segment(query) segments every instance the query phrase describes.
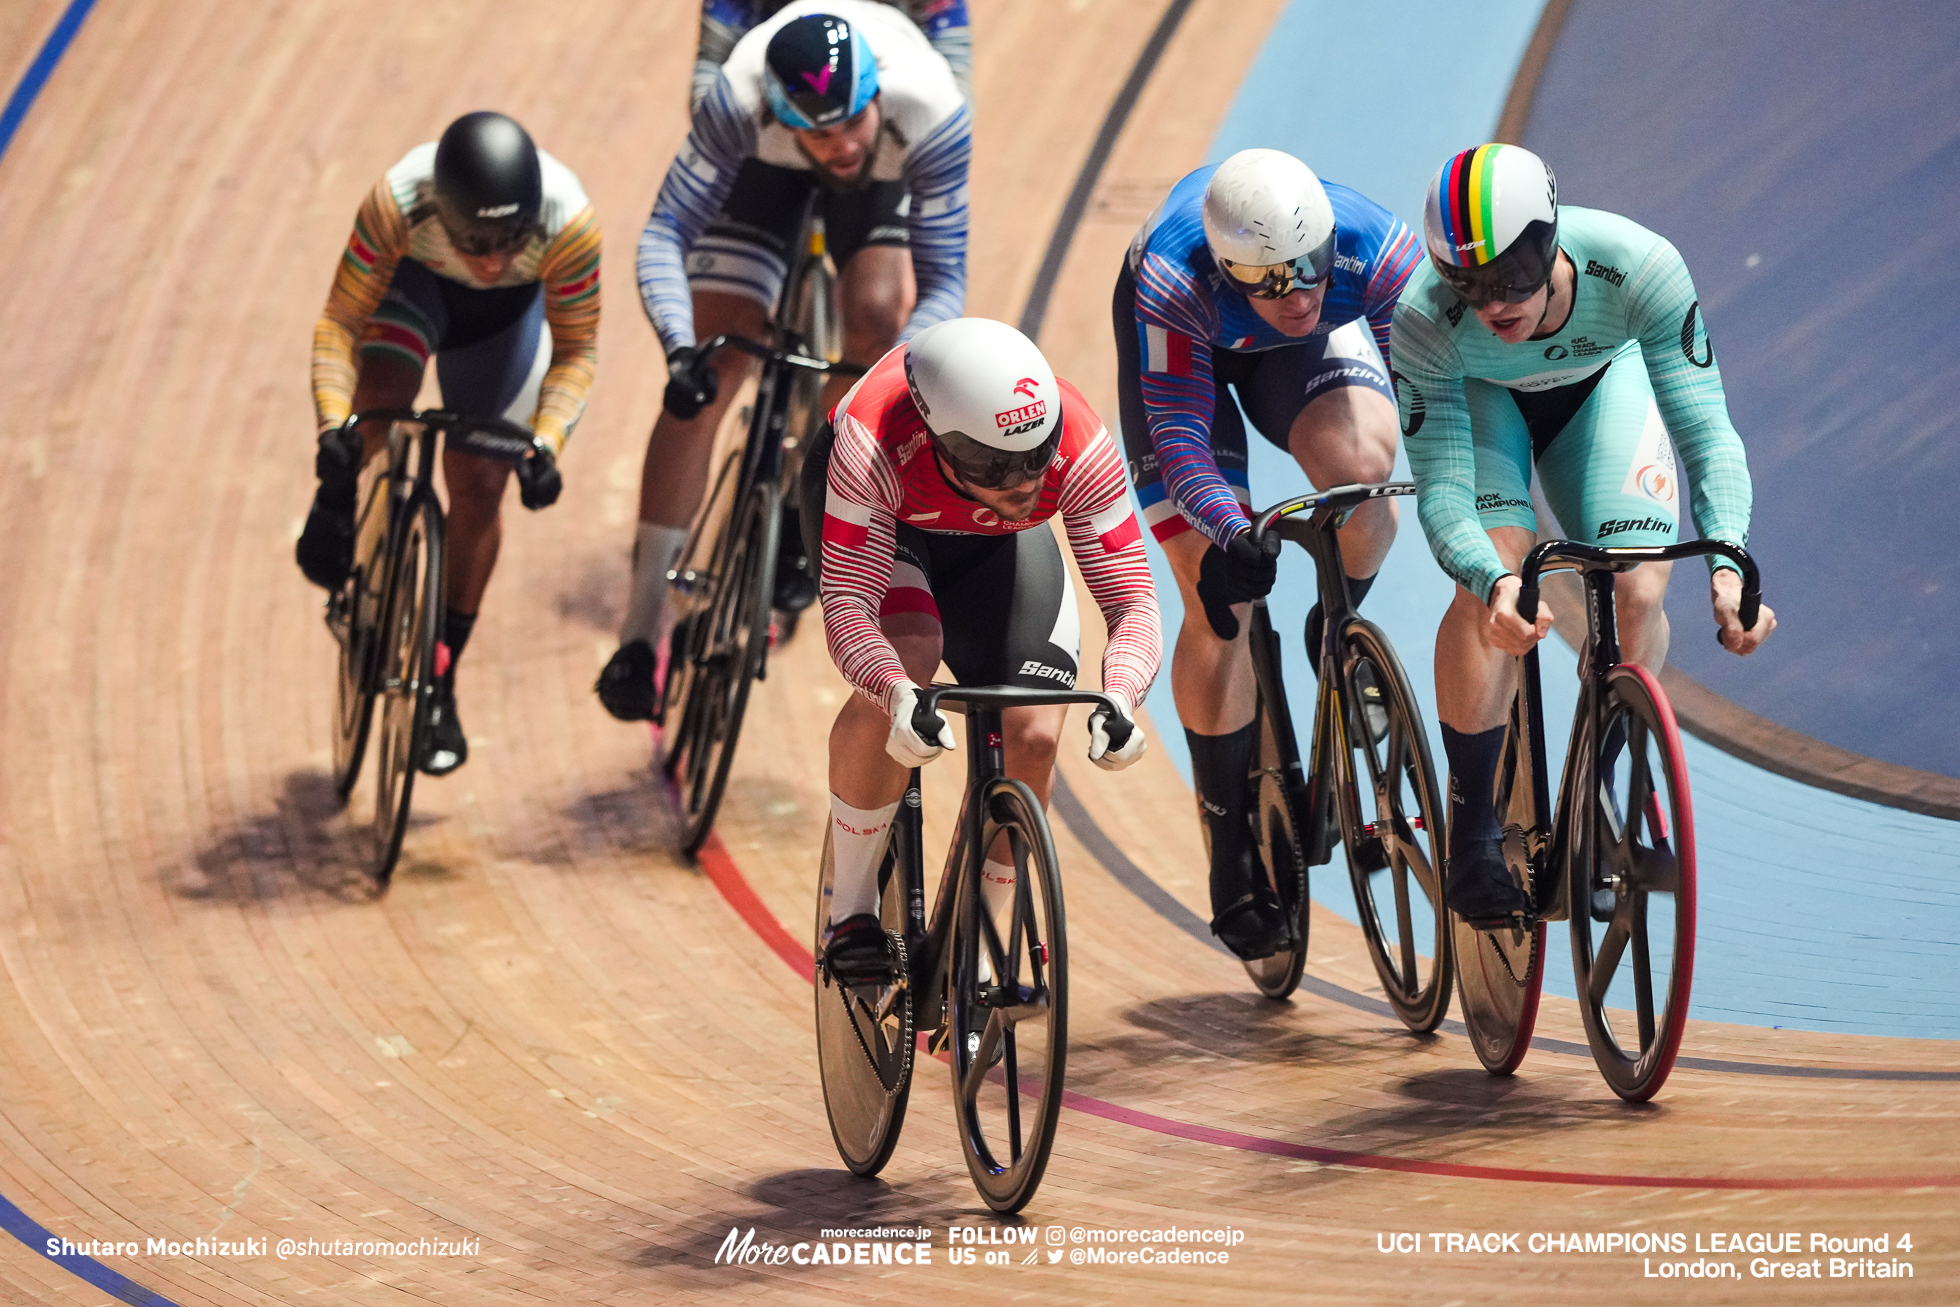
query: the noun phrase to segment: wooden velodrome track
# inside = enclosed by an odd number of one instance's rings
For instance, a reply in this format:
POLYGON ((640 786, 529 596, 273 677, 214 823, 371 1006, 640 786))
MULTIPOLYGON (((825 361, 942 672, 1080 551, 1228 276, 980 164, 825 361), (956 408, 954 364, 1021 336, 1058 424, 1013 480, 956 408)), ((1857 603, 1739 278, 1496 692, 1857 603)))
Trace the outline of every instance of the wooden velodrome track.
MULTIPOLYGON (((1029 1222, 1111 1228, 1233 1227, 1246 1233, 1227 1267, 948 1266, 947 1225, 988 1225, 957 1157, 939 1069, 924 1066, 904 1141, 880 1183, 852 1182, 835 1161, 817 1084, 803 947, 824 810, 823 739, 843 689, 814 637, 784 649, 754 699, 711 877, 677 859, 644 734, 606 719, 588 691, 616 621, 644 438, 662 373, 632 289, 631 247, 679 138, 695 4, 180 4, 103 0, 0 165, 0 323, 0 510, 8 532, 0 617, 0 1191, 15 1239, 0 1240, 7 1303, 106 1303, 103 1284, 42 1256, 30 1223, 71 1240, 478 1240, 465 1256, 102 1256, 98 1262, 176 1304, 649 1303, 692 1299, 1220 1302, 1247 1293, 1311 1302, 1955 1301, 1960 1173, 1952 1045, 1695 1024, 1683 1053, 1746 1070, 1681 1069, 1650 1107, 1620 1105, 1585 1058, 1538 1049, 1512 1080, 1486 1078, 1460 1036, 1415 1040, 1369 1012, 1305 993, 1283 1006, 1255 998, 1237 968, 1143 904, 1061 828, 1075 958, 1070 1083, 1077 1095, 1029 1222), (599 386, 565 464, 565 501, 535 517, 511 505, 503 560, 459 686, 474 757, 454 778, 420 785, 402 871, 378 904, 348 875, 356 844, 328 791, 331 644, 290 553, 311 485, 305 372, 310 328, 356 203, 382 169, 464 109, 504 108, 579 173, 602 213, 611 258, 599 386), (1691 1283, 1645 1277, 1640 1255, 1433 1252, 1428 1233, 1730 1232, 1914 1236, 1911 1281, 1691 1283), (784 1243, 879 1222, 933 1227, 931 1268, 729 1268, 712 1262, 732 1226, 784 1243), (1378 1252, 1391 1232, 1422 1232, 1420 1253, 1378 1252)), ((978 121, 970 311, 1016 320, 1084 153, 1162 9, 1155 0, 976 0, 978 121)), ((1202 154, 1280 0, 1196 0, 1118 142, 1055 287, 1042 338, 1057 366, 1113 413, 1106 294, 1119 251, 1141 217, 1202 154)), ((1188 791, 1160 754, 1118 778, 1088 768, 1072 732, 1063 770, 1082 807, 1139 868, 1202 913, 1203 875, 1188 791)), ((1332 917, 1316 923, 1315 977, 1362 994, 1373 986, 1356 934, 1332 917)), ((10 86, 65 6, 22 0, 0 13, 10 86)), ((1544 1034, 1582 1042, 1575 1011, 1548 998, 1544 1034)))

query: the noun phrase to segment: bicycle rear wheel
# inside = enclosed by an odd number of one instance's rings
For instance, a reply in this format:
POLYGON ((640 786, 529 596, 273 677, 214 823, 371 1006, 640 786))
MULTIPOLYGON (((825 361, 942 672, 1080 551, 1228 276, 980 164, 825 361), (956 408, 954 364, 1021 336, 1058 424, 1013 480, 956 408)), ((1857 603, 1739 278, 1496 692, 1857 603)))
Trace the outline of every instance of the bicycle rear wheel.
POLYGON ((1290 944, 1266 958, 1241 961, 1247 974, 1263 997, 1284 1000, 1296 989, 1303 973, 1309 942, 1309 871, 1299 832, 1304 828, 1304 796, 1298 793, 1298 765, 1289 770, 1281 744, 1281 732, 1290 730, 1290 723, 1280 721, 1273 705, 1261 694, 1255 709, 1256 736, 1249 781, 1251 792, 1248 817, 1251 824, 1250 841, 1258 871, 1264 875, 1293 927, 1290 944))
POLYGON ((1613 1091, 1627 1101, 1645 1101, 1658 1091, 1673 1067, 1687 1020, 1692 975, 1696 908, 1695 848, 1689 782, 1676 720, 1664 693, 1647 670, 1623 663, 1607 675, 1595 775, 1586 842, 1569 866, 1573 957, 1582 1017, 1596 1063, 1613 1091))
POLYGON ((335 796, 344 803, 357 782, 370 733, 376 694, 376 659, 380 643, 376 637, 386 585, 383 555, 387 534, 367 515, 387 512, 390 481, 385 474, 372 480, 366 511, 356 532, 357 546, 365 546, 345 584, 328 599, 326 621, 338 644, 333 775, 335 796))
MULTIPOLYGON (((1477 1057, 1492 1075, 1505 1075, 1514 1071, 1528 1051, 1542 989, 1545 927, 1541 920, 1524 929, 1509 927, 1493 931, 1474 929, 1453 911, 1449 915, 1461 1013, 1477 1057)), ((1508 793, 1498 807, 1505 821, 1504 852, 1515 882, 1531 891, 1531 861, 1539 852, 1528 752, 1521 745, 1524 724, 1515 708, 1499 774, 1508 779, 1508 793)))
POLYGON ((691 858, 709 836, 727 781, 751 685, 759 672, 768 648, 772 591, 780 526, 778 485, 761 482, 754 487, 717 548, 712 574, 693 574, 696 606, 675 642, 676 665, 670 665, 668 713, 679 710, 679 721, 667 745, 665 771, 676 787, 684 826, 682 849, 691 858))
POLYGON ((1049 1158, 1061 1103, 1066 1060, 1067 954, 1061 884, 1051 836, 1040 805, 1025 784, 1001 778, 990 783, 978 800, 984 804, 980 848, 983 854, 1003 835, 1011 850, 1017 879, 1007 921, 996 922, 986 910, 978 883, 962 884, 949 961, 948 1001, 955 1110, 968 1171, 984 1201, 997 1213, 1017 1212, 1034 1196, 1049 1158))
POLYGON ((839 1155, 854 1175, 876 1175, 888 1160, 900 1136, 909 1096, 916 1043, 914 1001, 903 940, 905 907, 902 876, 893 890, 896 841, 888 843, 880 871, 881 914, 899 959, 895 983, 884 985, 845 985, 830 974, 824 965, 824 945, 829 916, 834 853, 828 833, 824 845, 815 924, 815 1027, 827 1118, 839 1155))
POLYGON ((383 891, 389 887, 408 822, 414 777, 422 752, 434 682, 434 659, 442 592, 443 540, 440 511, 431 497, 411 504, 402 530, 399 553, 394 557, 378 635, 381 644, 378 692, 382 709, 377 766, 376 807, 372 830, 374 879, 383 891))
POLYGON ((1441 1023, 1450 1005, 1452 962, 1447 913, 1443 910, 1439 835, 1443 819, 1425 725, 1405 672, 1385 634, 1371 622, 1354 617, 1342 632, 1344 695, 1348 709, 1347 728, 1349 800, 1340 804, 1343 839, 1364 937, 1388 1001, 1409 1030, 1428 1033, 1441 1023))

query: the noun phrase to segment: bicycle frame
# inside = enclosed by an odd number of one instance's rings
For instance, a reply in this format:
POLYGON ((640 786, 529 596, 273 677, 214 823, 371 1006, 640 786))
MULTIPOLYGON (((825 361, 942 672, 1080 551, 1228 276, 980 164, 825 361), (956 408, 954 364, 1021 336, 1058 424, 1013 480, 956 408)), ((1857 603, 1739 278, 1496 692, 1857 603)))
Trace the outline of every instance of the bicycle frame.
MULTIPOLYGON (((1514 728, 1521 720, 1530 741, 1533 831, 1524 832, 1537 921, 1558 921, 1570 918, 1567 868, 1573 859, 1590 857, 1590 825, 1580 818, 1586 807, 1580 800, 1596 787, 1593 747, 1603 714, 1601 697, 1608 673, 1623 661, 1617 631, 1614 576, 1644 562, 1668 562, 1718 553, 1736 563, 1744 575, 1740 618, 1746 630, 1755 627, 1761 596, 1757 565, 1743 549, 1722 540, 1703 540, 1658 547, 1607 548, 1566 541, 1546 541, 1533 549, 1523 564, 1517 610, 1526 621, 1536 620, 1539 597, 1539 577, 1544 570, 1579 570, 1586 594, 1588 639, 1581 653, 1580 690, 1555 809, 1547 812, 1547 769, 1538 648, 1524 654, 1513 712, 1514 728)), ((1499 775, 1516 773, 1509 766, 1499 775)))

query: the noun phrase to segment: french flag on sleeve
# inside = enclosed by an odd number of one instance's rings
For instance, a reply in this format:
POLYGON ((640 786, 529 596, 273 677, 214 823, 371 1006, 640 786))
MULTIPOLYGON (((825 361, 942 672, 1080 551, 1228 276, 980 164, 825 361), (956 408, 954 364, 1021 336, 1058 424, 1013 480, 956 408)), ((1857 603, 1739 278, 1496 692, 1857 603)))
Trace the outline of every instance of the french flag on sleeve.
POLYGON ((1141 324, 1144 368, 1146 372, 1188 377, 1192 374, 1192 341, 1189 337, 1156 325, 1141 324))

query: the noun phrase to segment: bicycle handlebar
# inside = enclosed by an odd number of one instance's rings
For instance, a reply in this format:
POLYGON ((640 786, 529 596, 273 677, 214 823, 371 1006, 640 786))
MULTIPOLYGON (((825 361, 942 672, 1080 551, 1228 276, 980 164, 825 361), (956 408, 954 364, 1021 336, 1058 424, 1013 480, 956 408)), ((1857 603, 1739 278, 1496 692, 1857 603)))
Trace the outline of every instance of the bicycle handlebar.
POLYGON ((842 376, 862 376, 867 369, 847 362, 832 362, 803 355, 790 353, 740 336, 724 333, 697 344, 697 357, 703 367, 713 355, 723 349, 733 348, 762 360, 795 367, 822 374, 834 374, 842 376))
POLYGON ((536 450, 549 448, 548 444, 526 427, 501 418, 469 415, 450 410, 370 409, 350 415, 343 424, 343 429, 350 429, 367 422, 411 422, 452 435, 452 447, 470 454, 515 463, 530 457, 536 450))
POLYGON ((1107 694, 1087 691, 1042 690, 1010 686, 971 687, 933 684, 921 688, 914 705, 913 730, 922 739, 936 738, 936 705, 942 700, 960 701, 976 706, 998 708, 1086 703, 1105 707, 1110 715, 1104 729, 1112 752, 1121 750, 1129 740, 1135 724, 1124 712, 1120 704, 1107 694))
POLYGON ((1304 511, 1326 508, 1337 510, 1348 509, 1375 498, 1416 494, 1416 484, 1409 481, 1386 482, 1344 485, 1286 500, 1252 517, 1250 529, 1254 545, 1263 549, 1266 536, 1278 521, 1304 511))
POLYGON ((1524 561, 1518 598, 1518 613, 1528 623, 1535 623, 1539 600, 1539 575, 1551 563, 1570 563, 1575 570, 1588 571, 1604 568, 1622 572, 1635 563, 1650 561, 1673 561, 1688 557, 1718 554, 1737 564, 1744 580, 1738 619, 1745 630, 1753 629, 1759 617, 1761 594, 1758 566, 1744 548, 1726 541, 1705 539, 1667 546, 1605 548, 1572 541, 1547 541, 1535 547, 1524 561))

